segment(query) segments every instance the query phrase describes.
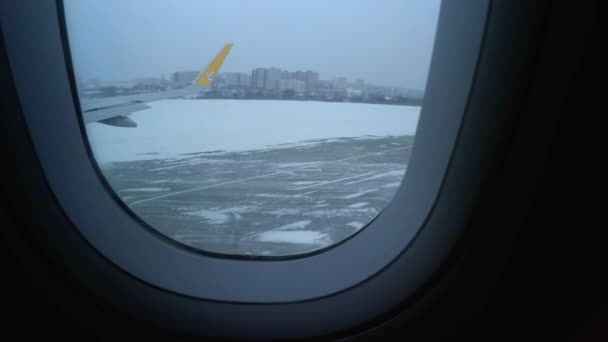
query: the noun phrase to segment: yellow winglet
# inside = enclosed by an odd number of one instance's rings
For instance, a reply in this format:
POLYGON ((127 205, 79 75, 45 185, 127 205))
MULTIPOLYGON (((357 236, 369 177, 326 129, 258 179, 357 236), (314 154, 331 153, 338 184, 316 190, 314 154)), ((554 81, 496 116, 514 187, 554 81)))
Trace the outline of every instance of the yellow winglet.
POLYGON ((194 83, 196 85, 206 86, 210 86, 214 80, 216 78, 220 68, 233 45, 233 43, 227 43, 224 47, 207 68, 194 83))

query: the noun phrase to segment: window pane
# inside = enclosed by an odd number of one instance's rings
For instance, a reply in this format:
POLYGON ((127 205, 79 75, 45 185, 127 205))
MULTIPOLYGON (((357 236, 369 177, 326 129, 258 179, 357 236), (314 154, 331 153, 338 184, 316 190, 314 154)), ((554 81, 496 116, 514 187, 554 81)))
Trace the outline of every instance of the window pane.
POLYGON ((402 183, 414 139, 431 57, 440 0, 330 1, 317 0, 301 2, 278 0, 252 1, 113 1, 65 0, 66 21, 83 121, 95 160, 115 193, 133 213, 163 235, 199 250, 229 255, 286 256, 314 251, 342 241, 363 228, 386 207, 402 183))

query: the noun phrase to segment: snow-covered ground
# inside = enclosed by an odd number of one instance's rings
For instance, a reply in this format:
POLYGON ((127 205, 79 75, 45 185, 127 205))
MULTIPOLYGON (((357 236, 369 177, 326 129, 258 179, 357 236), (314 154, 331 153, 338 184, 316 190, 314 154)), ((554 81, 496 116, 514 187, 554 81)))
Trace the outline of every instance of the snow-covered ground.
POLYGON ((308 252, 342 241, 366 226, 390 201, 402 181, 413 145, 420 107, 324 102, 245 100, 168 100, 150 103, 151 109, 132 114, 138 128, 121 128, 94 123, 86 126, 95 156, 111 186, 132 211, 161 233, 189 246, 212 252, 242 255, 289 255, 308 252))
POLYGON ((87 124, 87 132, 96 160, 101 163, 178 157, 182 154, 215 151, 245 151, 314 143, 309 140, 351 137, 366 138, 388 136, 413 135, 416 130, 420 107, 324 102, 246 100, 165 100, 149 103, 151 109, 133 113, 130 117, 138 123, 138 128, 124 128, 95 123, 87 124))
POLYGON ((203 250, 226 254, 270 256, 299 254, 323 248, 347 238, 361 229, 382 211, 400 186, 414 142, 414 136, 391 136, 371 139, 347 138, 330 138, 311 145, 257 150, 253 151, 197 154, 167 159, 141 160, 101 165, 105 176, 117 194, 133 212, 161 233, 189 246, 203 250))

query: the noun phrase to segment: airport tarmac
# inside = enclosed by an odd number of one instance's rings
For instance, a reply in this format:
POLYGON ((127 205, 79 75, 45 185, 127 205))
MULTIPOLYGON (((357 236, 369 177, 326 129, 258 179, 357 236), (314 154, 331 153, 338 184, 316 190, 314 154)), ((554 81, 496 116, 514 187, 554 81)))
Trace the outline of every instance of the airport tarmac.
POLYGON ((413 143, 415 137, 407 135, 382 137, 370 136, 303 141, 299 143, 259 150, 236 152, 212 151, 185 154, 175 158, 107 163, 99 166, 115 192, 132 212, 160 233, 196 250, 243 256, 283 256, 310 252, 343 240, 365 226, 384 209, 399 187, 406 170, 413 143))

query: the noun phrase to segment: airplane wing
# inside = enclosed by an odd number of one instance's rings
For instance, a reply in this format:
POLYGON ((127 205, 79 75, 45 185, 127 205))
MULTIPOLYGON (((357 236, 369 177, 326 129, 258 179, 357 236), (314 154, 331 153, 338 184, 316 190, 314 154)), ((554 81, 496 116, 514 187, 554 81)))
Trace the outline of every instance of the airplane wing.
POLYGON ((218 72, 221 67, 233 44, 227 43, 206 69, 199 74, 190 85, 184 88, 172 90, 148 93, 137 94, 107 98, 97 99, 81 99, 80 103, 83 117, 85 123, 98 122, 110 125, 124 127, 135 127, 138 125, 127 116, 132 113, 150 108, 146 103, 166 99, 177 98, 198 93, 211 85, 217 76, 218 72))

